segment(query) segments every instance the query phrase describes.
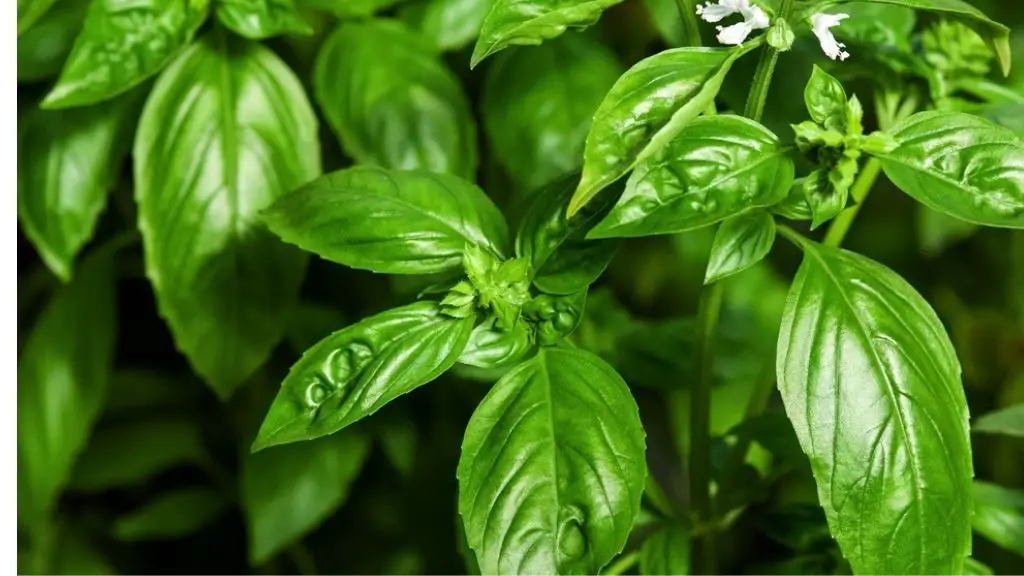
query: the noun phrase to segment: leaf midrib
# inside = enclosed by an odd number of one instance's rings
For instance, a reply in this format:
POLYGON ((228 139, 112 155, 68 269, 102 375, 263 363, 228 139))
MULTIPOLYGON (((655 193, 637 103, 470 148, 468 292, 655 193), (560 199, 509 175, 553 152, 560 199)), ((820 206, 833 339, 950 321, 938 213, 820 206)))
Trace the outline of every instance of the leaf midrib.
MULTIPOLYGON (((911 470, 913 477, 913 489, 916 501, 910 505, 916 509, 919 525, 923 529, 925 525, 921 506, 923 502, 920 483, 920 472, 918 468, 919 456, 914 445, 910 440, 910 435, 903 415, 899 408, 898 394, 894 391, 891 375, 884 369, 884 365, 875 348, 872 344, 872 339, 857 310, 849 298, 841 282, 818 251, 817 247, 809 243, 803 243, 804 251, 817 261, 828 278, 835 286, 844 304, 853 318, 854 324, 866 341, 872 361, 884 377, 886 393, 893 405, 893 411, 899 424, 906 448, 911 457, 911 470)), ((918 554, 920 566, 925 566, 925 544, 923 531, 919 531, 919 541, 921 545, 918 554)), ((895 537, 895 529, 891 538, 895 537)))

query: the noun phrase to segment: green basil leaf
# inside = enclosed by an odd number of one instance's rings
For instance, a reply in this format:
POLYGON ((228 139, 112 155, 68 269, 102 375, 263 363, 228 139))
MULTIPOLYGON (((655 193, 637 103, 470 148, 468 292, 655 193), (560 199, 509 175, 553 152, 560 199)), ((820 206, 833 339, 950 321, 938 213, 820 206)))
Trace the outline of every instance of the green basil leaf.
POLYGON ((769 212, 790 220, 799 221, 812 220, 813 214, 804 191, 805 178, 799 178, 794 180, 789 192, 785 199, 778 203, 769 207, 769 212))
POLYGON ((583 290, 575 294, 561 295, 542 294, 531 300, 523 309, 523 315, 535 325, 535 336, 537 341, 544 345, 554 345, 571 335, 578 327, 583 317, 586 301, 587 291, 583 290))
POLYGON ((968 222, 986 226, 1024 229, 1024 142, 1011 131, 979 117, 957 112, 940 112, 930 111, 915 114, 890 131, 900 145, 890 153, 879 155, 885 173, 894 184, 915 199, 928 207, 968 222))
POLYGON ((533 345, 530 331, 524 322, 517 322, 511 329, 503 329, 496 326, 493 320, 477 326, 473 331, 466 346, 458 360, 460 364, 486 369, 496 369, 508 367, 518 363, 532 351, 533 345))
POLYGON ((623 71, 613 51, 586 35, 572 33, 537 47, 521 48, 504 53, 489 69, 484 86, 482 107, 485 131, 495 155, 522 190, 532 191, 578 169, 582 162, 584 144, 594 113, 602 99, 623 71))
POLYGON ((45 108, 62 108, 89 105, 111 98, 136 86, 162 70, 191 42, 194 34, 207 16, 208 0, 94 0, 89 8, 82 31, 78 36, 56 84, 41 104, 45 108))
POLYGON ((19 83, 35 82, 48 79, 58 74, 72 48, 75 39, 82 28, 86 12, 89 6, 89 0, 59 0, 56 5, 56 9, 47 11, 35 25, 17 38, 17 79, 19 83))
POLYGON ((17 406, 18 452, 18 517, 30 526, 47 518, 71 473, 75 459, 84 447, 105 400, 113 366, 115 347, 115 274, 112 247, 105 247, 86 259, 74 281, 61 289, 41 315, 26 342, 18 364, 17 406))
POLYGON ((623 548, 638 512, 646 475, 644 434, 635 401, 619 375, 598 357, 579 349, 549 348, 504 375, 480 403, 467 426, 457 473, 459 481, 459 508, 469 542, 484 574, 543 573, 547 574, 596 573, 623 548))
POLYGON ((983 116, 997 124, 1011 130, 1020 137, 1024 137, 1024 103, 1010 103, 997 106, 987 111, 983 116))
POLYGON ((130 148, 130 131, 137 116, 140 100, 138 92, 91 107, 51 111, 33 108, 26 112, 20 123, 18 153, 18 217, 24 231, 50 270, 63 281, 70 280, 76 255, 92 237, 96 223, 107 202, 108 193, 113 186, 130 148))
POLYGON ((690 539, 688 531, 685 526, 677 523, 671 523, 664 526, 645 540, 640 550, 639 573, 645 576, 682 575, 690 574, 690 539))
POLYGON ((893 574, 959 573, 970 550, 970 484, 973 473, 967 426, 967 407, 956 353, 938 317, 925 300, 899 275, 863 256, 796 237, 805 255, 787 298, 778 344, 777 367, 779 386, 788 415, 812 467, 820 499, 832 533, 856 573, 893 574))
POLYGON ((606 215, 616 196, 614 189, 610 189, 575 215, 567 218, 566 210, 579 179, 577 174, 555 182, 536 193, 520 224, 515 243, 516 256, 530 260, 533 276, 532 281, 542 291, 554 294, 572 294, 583 291, 603 273, 620 243, 613 240, 588 241, 584 237, 593 225, 606 215))
POLYGON ((918 245, 923 253, 928 256, 934 257, 944 252, 947 247, 969 238, 979 229, 978 225, 962 220, 919 204, 916 211, 918 245))
POLYGON ((1024 492, 1007 489, 997 485, 975 480, 972 491, 974 504, 973 527, 975 531, 1002 547, 1018 554, 1024 556, 1024 492))
POLYGON ((178 347, 221 398, 226 398, 264 362, 280 339, 303 278, 307 258, 301 252, 278 241, 258 220, 258 212, 282 195, 321 174, 316 118, 298 79, 274 53, 254 42, 218 32, 192 45, 159 78, 146 104, 134 144, 135 192, 148 272, 162 316, 167 320, 178 347))
POLYGON ((806 85, 804 96, 807 109, 812 119, 827 130, 830 130, 845 134, 847 130, 847 96, 841 82, 814 64, 811 76, 806 85))
POLYGON ((1024 438, 1024 402, 991 412, 980 417, 975 421, 971 428, 973 432, 980 433, 999 434, 1024 438))
POLYGON ((332 334, 307 351, 289 372, 263 423, 253 447, 253 452, 275 445, 311 439, 331 434, 375 412, 388 402, 435 379, 454 364, 466 346, 473 328, 473 318, 453 318, 443 315, 435 303, 424 301, 381 313, 332 334))
POLYGON ((596 22, 604 10, 623 0, 494 0, 484 21, 471 58, 470 67, 475 68, 482 60, 499 51, 515 45, 537 45, 561 35, 569 28, 577 30, 588 27, 596 22))
POLYGON ((430 274, 460 270, 462 263, 462 253, 467 244, 481 246, 499 255, 506 253, 508 233, 504 217, 481 189, 455 176, 421 171, 394 171, 368 166, 359 166, 325 175, 279 200, 262 215, 271 231, 286 241, 329 260, 352 267, 393 274, 430 274))
POLYGON ((31 29, 43 16, 47 14, 56 2, 56 0, 18 0, 17 5, 17 33, 19 37, 25 32, 31 29))
POLYGON ((369 16, 388 9, 403 1, 401 0, 296 0, 297 4, 301 7, 330 13, 340 18, 351 19, 369 16))
POLYGON ((258 40, 285 34, 311 35, 314 30, 302 17, 291 0, 218 0, 216 12, 220 22, 233 31, 247 38, 258 40))
POLYGON ((180 465, 192 463, 199 464, 204 461, 205 451, 198 422, 192 419, 176 418, 172 419, 142 419, 122 424, 99 428, 76 464, 69 488, 82 492, 97 492, 140 484, 160 473, 180 465))
POLYGON ((345 502, 352 482, 357 478, 370 451, 370 439, 356 429, 344 433, 299 444, 288 445, 246 456, 243 461, 241 476, 241 498, 246 517, 249 537, 249 558, 253 565, 260 565, 316 527, 345 502))
POLYGON ((661 152, 684 127, 712 104, 733 62, 755 46, 756 42, 737 49, 681 48, 664 51, 639 62, 622 75, 605 97, 595 114, 585 143, 583 175, 569 208, 570 216, 592 199, 598 192, 624 175, 638 163, 661 152))
POLYGON ((762 125, 739 116, 711 116, 696 119, 683 129, 655 155, 639 164, 627 182, 625 191, 607 217, 589 233, 588 238, 630 237, 674 233, 709 225, 758 208, 774 205, 786 197, 793 183, 794 165, 789 152, 774 134, 762 125))
POLYGON ((776 230, 774 217, 765 210, 760 210, 725 220, 716 232, 703 284, 712 283, 747 269, 765 258, 770 251, 775 240, 776 230))
POLYGON ((476 128, 466 99, 456 78, 439 59, 430 45, 397 21, 374 20, 342 24, 325 42, 317 58, 314 80, 315 96, 344 150, 358 162, 396 169, 424 169, 473 179, 476 168, 476 128))
POLYGON ((179 489, 159 495, 149 503, 118 518, 115 522, 113 530, 115 538, 127 542, 174 539, 183 537, 200 530, 219 518, 226 509, 228 504, 220 494, 208 487, 179 489))
MULTIPOLYGON (((895 5, 920 10, 937 12, 940 16, 953 17, 959 19, 979 32, 991 45, 1002 68, 1004 75, 1009 75, 1011 63, 1011 53, 1009 39, 1010 28, 991 20, 982 12, 963 0, 866 0, 875 3, 895 5)), ((850 0, 840 0, 841 2, 850 0)))
POLYGON ((912 9, 894 4, 886 4, 860 0, 843 5, 842 12, 849 14, 849 18, 843 20, 842 25, 833 29, 837 37, 877 48, 896 48, 903 52, 911 52, 910 42, 916 23, 916 12, 912 9))
POLYGON ((421 1, 405 5, 400 12, 402 19, 438 50, 449 51, 461 49, 477 38, 484 20, 492 4, 492 0, 421 0, 421 1))

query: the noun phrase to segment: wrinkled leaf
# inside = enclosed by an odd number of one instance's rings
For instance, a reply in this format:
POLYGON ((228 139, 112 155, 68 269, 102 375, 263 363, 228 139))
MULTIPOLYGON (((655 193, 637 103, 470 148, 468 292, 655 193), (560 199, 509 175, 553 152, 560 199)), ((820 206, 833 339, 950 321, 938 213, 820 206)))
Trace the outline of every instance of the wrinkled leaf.
POLYGON ((461 49, 477 38, 484 20, 492 4, 492 0, 422 0, 422 1, 406 4, 400 12, 401 18, 440 51, 448 51, 461 49))
POLYGON ((573 216, 566 217, 566 209, 578 182, 578 176, 574 175, 555 182, 538 192, 521 220, 515 242, 516 256, 529 259, 533 273, 533 283, 542 291, 554 294, 573 294, 584 290, 603 273, 620 243, 613 240, 585 240, 586 233, 606 215, 614 200, 616 190, 610 189, 573 216))
POLYGON ((314 30, 302 17, 291 0, 218 0, 216 12, 220 22, 236 33, 251 39, 258 40, 284 34, 310 35, 314 30))
POLYGON ((71 279, 76 255, 92 237, 95 226, 130 148, 130 132, 138 111, 139 94, 135 93, 91 107, 50 111, 34 108, 27 111, 19 126, 18 161, 18 215, 22 228, 50 270, 63 281, 71 279))
POLYGON ((400 22, 381 20, 343 23, 325 42, 317 58, 314 80, 314 94, 330 125, 338 137, 346 153, 358 162, 396 169, 420 169, 453 174, 472 180, 476 169, 476 129, 467 101, 456 78, 441 62, 430 45, 400 22))
POLYGON ((356 430, 350 430, 345 433, 248 455, 243 460, 241 479, 242 502, 246 517, 249 537, 249 559, 255 565, 260 565, 313 529, 345 502, 351 485, 361 470, 370 448, 370 439, 356 430))
POLYGON ((534 324, 536 341, 544 345, 554 345, 571 335, 578 327, 583 317, 586 301, 587 291, 583 290, 575 294, 561 295, 542 294, 531 300, 523 309, 523 315, 534 324))
POLYGON ((196 421, 188 419, 164 419, 156 420, 147 418, 123 424, 100 428, 77 462, 69 487, 78 491, 95 492, 137 485, 164 471, 183 464, 203 462, 205 455, 200 430, 196 421))
POLYGON ((813 214, 804 191, 805 178, 799 178, 794 180, 789 192, 787 196, 780 202, 769 207, 770 212, 790 220, 799 221, 810 220, 813 218, 813 214))
POLYGON ((194 34, 207 16, 209 0, 94 0, 88 11, 82 32, 78 36, 56 84, 41 105, 47 108, 60 108, 89 105, 111 98, 136 86, 162 70, 191 42, 194 34))
POLYGON ((646 475, 644 436, 636 405, 624 382, 611 367, 589 352, 565 348, 550 348, 512 370, 496 383, 475 411, 467 427, 457 474, 459 481, 459 507, 468 539, 484 574, 537 573, 553 574, 580 573, 595 574, 623 548, 638 512, 646 475))
POLYGON ((522 190, 532 191, 580 168, 582 161, 584 143, 595 111, 603 98, 622 72, 621 66, 613 52, 589 36, 573 33, 536 47, 526 47, 508 51, 495 61, 488 71, 484 88, 482 106, 485 131, 495 155, 522 190))
POLYGON ((55 10, 50 10, 24 34, 20 34, 17 40, 17 82, 35 82, 48 79, 58 74, 72 48, 75 39, 82 27, 91 0, 61 0, 55 4, 55 10))
POLYGON ((627 183, 625 191, 607 217, 590 232, 589 238, 628 237, 675 233, 708 225, 780 202, 788 195, 794 178, 794 164, 789 152, 772 132, 756 122, 737 116, 718 116, 695 119, 658 153, 639 164, 627 183))
POLYGON ((310 439, 331 434, 375 412, 388 402, 433 380, 453 365, 466 346, 473 328, 473 318, 452 318, 441 314, 436 304, 431 302, 419 302, 377 314, 332 334, 307 351, 289 372, 263 423, 253 447, 253 452, 275 445, 310 439))
POLYGON ((455 176, 424 171, 392 171, 380 168, 361 166, 327 174, 277 201, 262 217, 271 230, 286 241, 329 260, 352 267, 393 274, 431 274, 461 269, 462 253, 467 244, 481 246, 499 255, 506 253, 508 233, 504 217, 481 189, 455 176))
POLYGON ((94 423, 101 411, 106 397, 113 366, 115 347, 115 273, 112 247, 105 248, 85 260, 74 281, 61 289, 41 315, 26 342, 18 364, 17 406, 18 454, 18 520, 30 526, 45 519, 52 510, 61 491, 70 476, 75 459, 85 446, 94 423))
POLYGON ((844 89, 839 80, 828 74, 814 64, 811 76, 805 87, 804 99, 807 109, 812 119, 818 124, 829 130, 845 133, 847 126, 847 97, 844 89))
POLYGON ((114 535, 117 539, 129 542, 153 540, 169 540, 183 537, 200 530, 219 518, 227 507, 227 502, 220 494, 209 488, 183 488, 161 494, 148 503, 122 516, 115 521, 113 529, 114 535))
POLYGON ((716 48, 681 48, 664 51, 639 62, 622 75, 605 97, 594 116, 592 126, 586 140, 582 178, 570 204, 569 214, 576 212, 606 186, 619 179, 641 161, 660 153, 680 131, 712 103, 733 62, 757 43, 734 50, 716 48))
POLYGON ((135 192, 145 253, 147 274, 156 292, 158 308, 169 324, 176 343, 196 371, 225 399, 263 363, 281 337, 304 274, 306 259, 301 252, 280 242, 259 223, 259 212, 280 196, 320 175, 316 118, 297 78, 277 56, 259 44, 218 32, 192 45, 159 79, 145 107, 134 145, 135 192))
POLYGON ((645 540, 640 550, 639 569, 640 574, 644 576, 685 575, 690 574, 690 539, 688 531, 685 526, 677 523, 668 523, 645 540))
POLYGON ((704 283, 709 284, 742 271, 759 262, 767 256, 774 243, 776 228, 774 218, 766 211, 760 210, 725 220, 716 232, 705 276, 704 283))
POLYGON ((533 347, 531 335, 526 323, 519 322, 509 329, 504 329, 496 326, 494 322, 487 322, 476 327, 471 334, 467 345, 458 359, 459 363, 480 368, 491 369, 509 367, 519 362, 530 353, 533 347))
POLYGON ((973 432, 995 434, 999 434, 1024 438, 1024 402, 991 412, 976 419, 971 428, 973 432))
POLYGON ((484 59, 497 52, 514 45, 536 45, 561 35, 568 29, 582 29, 594 24, 604 10, 623 0, 494 0, 483 23, 471 58, 470 67, 474 68, 484 59))
POLYGON ((973 474, 967 426, 967 407, 956 353, 934 311, 912 287, 892 271, 860 255, 798 239, 805 256, 790 291, 780 331, 777 361, 779 387, 789 417, 811 465, 831 531, 856 573, 893 574, 959 573, 970 550, 970 484, 973 474))
POLYGON ((1024 229, 1024 142, 1011 131, 979 117, 957 112, 940 112, 930 111, 915 114, 895 127, 890 133, 900 144, 894 151, 880 156, 885 173, 894 184, 916 200, 933 209, 968 222, 986 226, 1024 229))
POLYGON ((975 481, 973 485, 974 514, 972 522, 975 531, 1004 548, 1024 556, 1024 492, 1008 489, 987 482, 975 481))

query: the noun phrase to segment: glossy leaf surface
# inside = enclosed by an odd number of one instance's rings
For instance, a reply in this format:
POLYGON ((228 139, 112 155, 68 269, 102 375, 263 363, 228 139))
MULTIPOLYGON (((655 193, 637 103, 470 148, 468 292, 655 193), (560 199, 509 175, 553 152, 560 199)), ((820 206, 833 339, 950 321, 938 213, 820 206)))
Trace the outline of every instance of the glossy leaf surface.
POLYGON ((536 47, 525 47, 508 51, 495 60, 486 77, 482 103, 485 131, 496 156, 522 190, 530 192, 580 168, 584 144, 595 110, 623 70, 613 52, 589 36, 580 34, 570 34, 536 47))
POLYGON ((475 67, 484 59, 497 52, 514 45, 537 45, 563 34, 568 28, 577 29, 584 28, 595 23, 605 9, 622 1, 620 0, 494 0, 484 21, 472 55, 470 67, 475 67))
POLYGON ((972 426, 972 432, 999 434, 1024 438, 1024 403, 1020 403, 984 415, 975 420, 972 426))
POLYGON ((794 164, 789 152, 771 131, 759 124, 738 116, 701 117, 688 125, 658 153, 638 165, 626 185, 626 190, 606 218, 591 231, 588 238, 601 238, 655 235, 679 232, 704 226, 763 207, 778 203, 788 195, 794 178, 794 164))
POLYGON ((893 128, 891 134, 900 144, 894 151, 880 156, 886 174, 893 183, 916 200, 937 211, 980 225, 1024 229, 1024 142, 1011 131, 976 116, 955 112, 920 112, 893 128))
POLYGON ((211 488, 197 488, 179 489, 159 495, 152 501, 124 515, 116 520, 113 530, 116 538, 123 541, 165 540, 184 537, 205 527, 219 517, 226 509, 227 503, 222 496, 211 488))
POLYGON ((303 19, 291 0, 219 0, 216 9, 218 19, 231 30, 244 37, 257 40, 284 34, 309 35, 314 30, 303 19))
POLYGON ((263 363, 280 337, 304 275, 306 259, 301 252, 278 241, 259 221, 259 212, 280 196, 320 175, 316 119, 297 78, 278 57, 261 45, 219 32, 194 44, 160 77, 145 107, 134 145, 135 192, 149 278, 156 294, 159 310, 168 323, 177 344, 197 371, 222 398, 227 396, 263 363))
POLYGON ((761 210, 731 218, 723 222, 716 232, 710 255, 710 259, 706 271, 704 283, 709 284, 742 271, 764 259, 770 251, 775 240, 776 230, 774 218, 764 210, 761 210))
POLYGON ((509 367, 519 362, 531 352, 533 348, 530 331, 524 322, 519 322, 509 329, 502 329, 493 322, 488 322, 478 326, 474 329, 466 346, 458 360, 459 363, 480 368, 489 369, 509 367))
POLYGON ((542 291, 554 294, 572 294, 583 291, 603 273, 618 247, 618 242, 613 240, 585 240, 585 234, 606 214, 614 199, 614 194, 603 194, 571 217, 566 217, 566 210, 578 181, 577 175, 557 181, 539 191, 521 221, 515 243, 516 256, 529 259, 533 273, 533 283, 542 291))
POLYGON ((1009 489, 987 482, 975 481, 973 485, 974 513, 972 522, 975 531, 1004 548, 1024 557, 1024 492, 1009 489))
POLYGON ((60 290, 39 318, 25 345, 18 363, 17 403, 18 481, 18 517, 29 525, 47 520, 63 487, 68 480, 75 460, 84 446, 106 398, 114 360, 115 342, 115 273, 112 250, 105 249, 87 258, 75 280, 60 290))
POLYGON ((646 474, 644 436, 635 402, 624 382, 607 364, 588 352, 565 348, 549 348, 506 374, 479 404, 467 427, 458 469, 459 507, 469 543, 484 574, 557 573, 596 573, 623 548, 638 511, 646 474))
POLYGON ((86 108, 51 111, 34 108, 26 112, 19 126, 18 161, 18 216, 23 230, 46 264, 60 279, 67 281, 71 277, 76 255, 91 238, 97 221, 107 202, 108 193, 113 186, 130 147, 130 131, 138 110, 139 94, 130 94, 115 100, 86 108))
POLYGON ((472 180, 476 167, 476 129, 467 101, 456 78, 442 63, 430 45, 400 22, 383 20, 344 23, 325 42, 317 58, 314 80, 314 93, 319 104, 347 154, 360 163, 395 169, 419 169, 453 174, 472 180))
POLYGON ((920 10, 937 12, 939 16, 955 17, 974 27, 981 35, 989 40, 996 54, 1004 75, 1009 74, 1011 63, 1011 55, 1009 39, 1009 28, 990 19, 982 12, 967 2, 960 0, 867 0, 874 3, 890 4, 920 10))
POLYGON ((404 274, 429 274, 461 269, 462 253, 467 244, 483 247, 499 255, 507 252, 508 232, 504 217, 482 190, 468 182, 454 176, 423 171, 396 171, 362 166, 327 174, 279 200, 262 217, 272 231, 286 241, 334 262, 381 273, 404 274))
POLYGON ((443 315, 434 302, 420 302, 378 314, 332 334, 307 351, 289 372, 263 423, 253 447, 254 452, 274 445, 316 438, 333 433, 373 413, 390 401, 435 379, 454 364, 465 347, 473 329, 473 317, 454 318, 443 315))
POLYGON ((621 76, 608 93, 597 110, 585 144, 583 175, 570 206, 570 213, 577 211, 607 186, 627 173, 637 162, 656 155, 689 123, 712 103, 733 61, 743 53, 744 49, 679 48, 665 51, 640 61, 621 76))
POLYGON ((683 575, 690 574, 690 538, 686 527, 677 523, 667 523, 644 541, 640 551, 639 568, 639 573, 644 576, 683 575))
POLYGON ((492 4, 492 0, 426 0, 405 5, 400 12, 401 18, 440 51, 459 50, 477 38, 484 20, 492 4))
POLYGON ((811 465, 831 531, 855 573, 896 574, 959 573, 970 550, 970 487, 973 474, 967 426, 967 407, 956 354, 935 312, 913 288, 892 271, 860 255, 800 239, 805 256, 788 296, 779 337, 777 368, 779 387, 788 415, 811 465))
POLYGON ((241 480, 242 501, 246 517, 249 537, 249 559, 255 565, 262 564, 313 529, 344 503, 347 497, 351 484, 359 474, 370 449, 369 438, 355 429, 344 433, 307 442, 280 447, 245 456, 242 467, 241 480))
POLYGON ((847 97, 844 89, 839 80, 823 71, 815 64, 810 78, 805 88, 804 98, 807 109, 811 117, 817 124, 822 125, 825 129, 845 133, 847 126, 847 97))
POLYGON ((208 0, 96 0, 90 5, 82 31, 77 38, 56 85, 47 96, 42 105, 51 108, 59 108, 88 105, 111 98, 136 86, 162 70, 191 42, 194 34, 207 16, 208 0))

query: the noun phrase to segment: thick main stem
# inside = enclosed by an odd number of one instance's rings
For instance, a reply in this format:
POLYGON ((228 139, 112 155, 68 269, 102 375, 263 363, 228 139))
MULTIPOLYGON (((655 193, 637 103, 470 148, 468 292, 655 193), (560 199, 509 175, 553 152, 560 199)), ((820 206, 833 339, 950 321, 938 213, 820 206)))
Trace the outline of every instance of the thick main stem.
MULTIPOLYGON (((691 399, 690 430, 690 501, 698 523, 710 522, 713 517, 710 492, 711 450, 710 417, 711 389, 713 369, 713 340, 722 305, 723 289, 721 283, 713 283, 704 287, 700 299, 697 323, 698 331, 694 355, 694 372, 696 380, 691 399)), ((778 58, 778 50, 767 45, 763 49, 744 110, 744 116, 756 121, 760 121, 778 58)), ((716 572, 716 557, 713 531, 709 530, 694 542, 693 553, 693 565, 697 574, 712 574, 716 572)), ((779 13, 781 18, 787 18, 792 10, 793 0, 784 0, 779 13)))

